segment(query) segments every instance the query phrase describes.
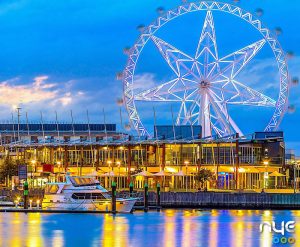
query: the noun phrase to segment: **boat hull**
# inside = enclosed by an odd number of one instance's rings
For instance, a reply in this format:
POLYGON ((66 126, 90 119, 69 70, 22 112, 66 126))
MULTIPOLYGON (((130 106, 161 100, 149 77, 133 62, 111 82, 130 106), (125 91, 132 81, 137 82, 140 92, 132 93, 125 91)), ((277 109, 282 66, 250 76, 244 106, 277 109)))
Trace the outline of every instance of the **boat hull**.
MULTIPOLYGON (((108 212, 112 211, 112 204, 111 200, 107 199, 109 200, 94 201, 96 200, 78 200, 74 201, 56 202, 43 201, 42 205, 42 209, 51 210, 72 210, 81 211, 79 210, 86 211, 95 211, 108 212)), ((122 213, 128 213, 132 212, 133 208, 134 205, 137 200, 136 198, 129 198, 127 199, 117 199, 116 204, 116 211, 122 213)))

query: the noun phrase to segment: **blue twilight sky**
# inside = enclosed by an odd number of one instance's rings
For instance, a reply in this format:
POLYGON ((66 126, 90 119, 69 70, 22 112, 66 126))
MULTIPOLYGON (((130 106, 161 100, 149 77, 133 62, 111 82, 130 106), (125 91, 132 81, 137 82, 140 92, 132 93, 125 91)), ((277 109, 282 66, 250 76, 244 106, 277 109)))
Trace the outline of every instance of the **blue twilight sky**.
MULTIPOLYGON (((46 121, 55 121, 55 109, 60 121, 70 121, 70 110, 73 109, 75 121, 86 121, 86 112, 88 108, 91 122, 103 122, 102 108, 105 108, 107 122, 120 123, 119 108, 116 102, 122 95, 122 83, 114 78, 117 72, 122 71, 126 62, 126 57, 123 53, 124 47, 133 45, 139 34, 136 27, 141 24, 147 25, 158 16, 156 9, 161 6, 166 10, 176 7, 181 1, 167 0, 147 0, 143 1, 131 0, 116 0, 112 1, 94 0, 54 0, 50 1, 38 0, 1 0, 0 5, 0 98, 1 121, 11 120, 12 105, 22 105, 22 118, 25 122, 25 112, 28 112, 29 120, 39 120, 41 110, 46 121)), ((242 0, 237 4, 244 9, 254 13, 257 8, 264 9, 264 14, 260 18, 269 29, 281 28, 284 32, 278 37, 284 51, 293 51, 296 56, 288 61, 291 77, 299 77, 300 53, 300 37, 299 26, 300 2, 296 0, 242 0)), ((214 17, 219 53, 224 56, 260 39, 259 34, 247 24, 230 15, 216 13, 214 17)), ((269 47, 265 46, 240 75, 240 81, 268 95, 277 99, 279 86, 275 60, 269 47)), ((204 13, 193 13, 169 23, 156 34, 156 35, 189 54, 194 54, 204 19, 204 13)), ((149 88, 172 78, 173 74, 150 41, 143 50, 136 72, 137 90, 149 88)), ((245 133, 263 130, 272 114, 270 109, 237 107, 230 110, 231 115, 245 133)), ((299 131, 300 113, 299 85, 290 89, 290 104, 296 107, 295 113, 286 115, 280 127, 284 131, 288 148, 294 148, 300 153, 300 135, 299 131)), ((150 131, 153 124, 153 105, 137 105, 141 116, 150 131)), ((161 123, 171 123, 170 105, 154 105, 157 109, 157 121, 161 123)), ((129 123, 125 109, 122 109, 123 123, 129 123)))

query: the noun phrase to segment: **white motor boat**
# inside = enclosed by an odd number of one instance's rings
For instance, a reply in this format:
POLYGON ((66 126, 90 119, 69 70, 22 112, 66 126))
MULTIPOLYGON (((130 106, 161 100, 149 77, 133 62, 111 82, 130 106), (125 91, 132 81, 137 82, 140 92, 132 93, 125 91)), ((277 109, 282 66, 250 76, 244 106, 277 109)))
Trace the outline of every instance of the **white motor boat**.
POLYGON ((13 202, 8 199, 8 197, 4 196, 0 196, 0 207, 13 206, 15 205, 13 202))
MULTIPOLYGON (((44 197, 42 203, 42 208, 49 210, 81 210, 104 211, 112 211, 112 201, 111 196, 106 189, 101 186, 98 180, 92 177, 86 177, 72 176, 66 175, 66 182, 62 183, 50 183, 46 184, 45 192, 44 197)), ((138 198, 132 198, 116 198, 116 211, 121 212, 128 213, 132 211, 134 205, 138 198)))

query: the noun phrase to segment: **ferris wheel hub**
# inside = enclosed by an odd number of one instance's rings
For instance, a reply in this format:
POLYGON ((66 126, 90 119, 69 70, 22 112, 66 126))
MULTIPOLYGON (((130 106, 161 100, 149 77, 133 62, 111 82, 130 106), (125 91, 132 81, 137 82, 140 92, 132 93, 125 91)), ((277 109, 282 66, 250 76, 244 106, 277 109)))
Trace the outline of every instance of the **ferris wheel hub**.
POLYGON ((210 83, 204 80, 203 79, 200 83, 200 88, 206 88, 210 86, 210 83))

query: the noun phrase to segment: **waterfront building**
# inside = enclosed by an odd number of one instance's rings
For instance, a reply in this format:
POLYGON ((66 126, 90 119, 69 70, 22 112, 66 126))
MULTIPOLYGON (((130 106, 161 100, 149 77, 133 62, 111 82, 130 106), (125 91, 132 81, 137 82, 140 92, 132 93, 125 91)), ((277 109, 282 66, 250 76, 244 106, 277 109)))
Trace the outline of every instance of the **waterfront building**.
POLYGON ((156 126, 160 133, 152 139, 148 138, 134 137, 116 130, 116 124, 75 124, 58 123, 54 124, 0 124, 1 146, 0 158, 2 162, 8 157, 26 164, 28 169, 28 179, 35 180, 55 180, 60 179, 67 170, 75 175, 92 175, 100 178, 104 186, 109 187, 111 180, 116 180, 119 188, 126 188, 130 180, 134 178, 135 188, 142 188, 145 178, 153 189, 157 182, 161 182, 166 189, 192 189, 197 190, 199 185, 196 180, 197 172, 202 169, 210 170, 215 176, 206 185, 211 189, 244 189, 259 190, 263 188, 284 188, 288 186, 285 174, 286 168, 284 138, 282 132, 256 132, 246 138, 240 138, 235 135, 228 138, 218 139, 208 138, 200 139, 201 127, 193 126, 194 130, 180 130, 185 135, 176 136, 170 135, 169 128, 156 126), (164 170, 165 174, 151 177, 131 176, 143 170, 154 174, 164 170), (167 130, 166 134, 162 135, 163 129, 167 130), (280 177, 273 175, 279 173, 280 177))

